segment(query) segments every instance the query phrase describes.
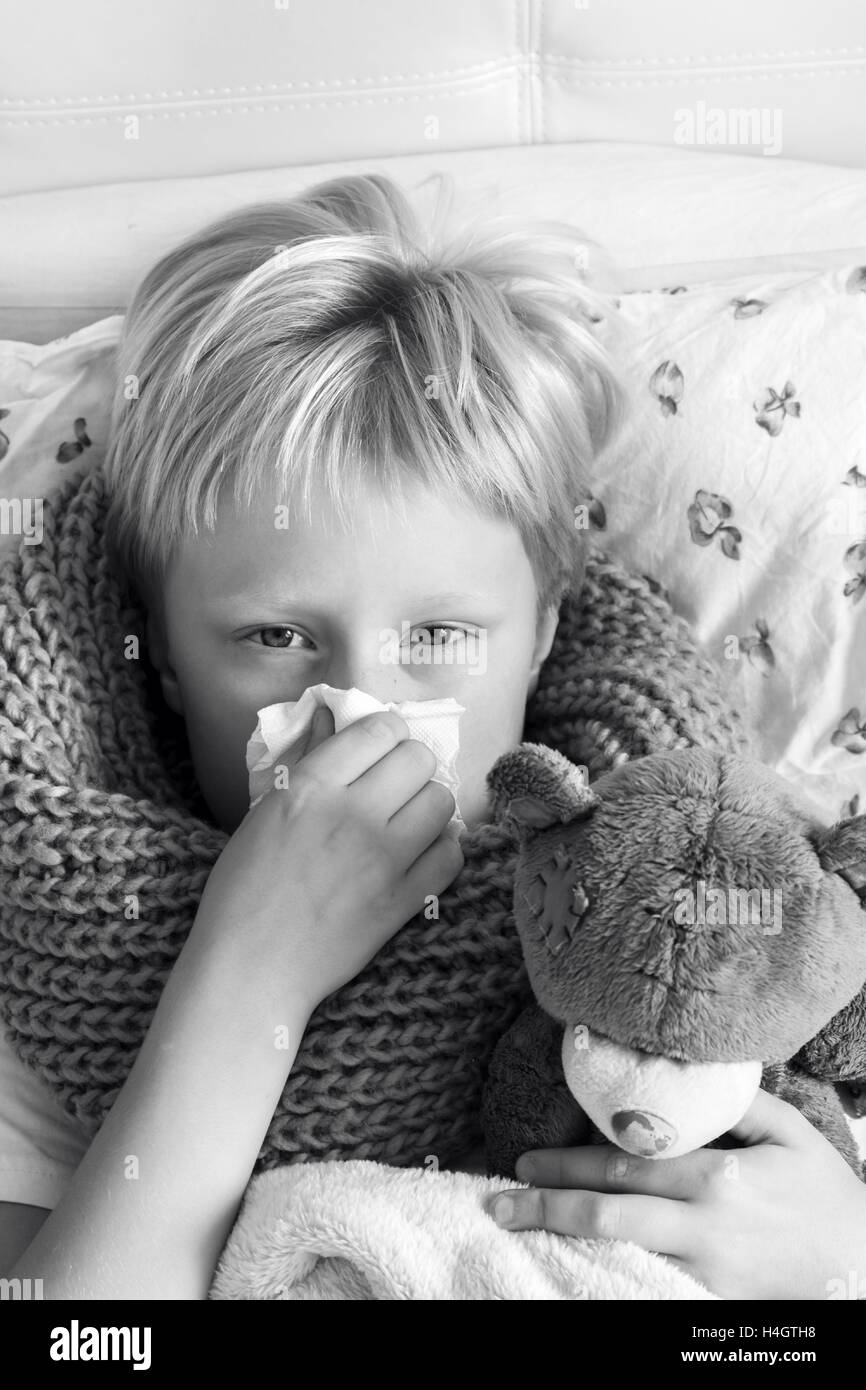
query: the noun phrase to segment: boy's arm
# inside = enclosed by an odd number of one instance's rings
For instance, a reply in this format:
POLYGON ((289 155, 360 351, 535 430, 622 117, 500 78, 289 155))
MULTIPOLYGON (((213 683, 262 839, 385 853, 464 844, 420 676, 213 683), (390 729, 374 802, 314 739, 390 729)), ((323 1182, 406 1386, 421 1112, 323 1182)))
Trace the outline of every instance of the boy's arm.
POLYGON ((63 1197, 6 1277, 42 1279, 46 1299, 204 1299, 308 1021, 318 1004, 362 970, 380 947, 423 906, 428 892, 442 893, 463 866, 463 852, 444 832, 455 806, 453 794, 432 779, 437 759, 426 746, 408 738, 406 721, 388 712, 365 716, 309 752, 295 765, 291 790, 272 790, 245 816, 209 875, 192 928, 169 977, 134 1065, 63 1197))
POLYGON ((204 1299, 308 1020, 306 1003, 286 1008, 284 981, 275 990, 271 973, 253 967, 239 939, 206 940, 206 927, 198 918, 169 978, 144 1043, 123 1088, 60 1201, 6 1277, 41 1278, 46 1299, 204 1299), (277 1025, 288 1029, 288 1047, 275 1047, 277 1025))

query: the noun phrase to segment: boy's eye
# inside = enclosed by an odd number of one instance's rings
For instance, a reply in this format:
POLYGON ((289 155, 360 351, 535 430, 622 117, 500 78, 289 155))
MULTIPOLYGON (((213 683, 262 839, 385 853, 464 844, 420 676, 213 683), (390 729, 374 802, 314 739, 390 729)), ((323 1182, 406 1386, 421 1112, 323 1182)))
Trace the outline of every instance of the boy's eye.
MULTIPOLYGON (((440 624, 423 626, 413 629, 411 642, 439 648, 457 645, 467 640, 468 634, 465 629, 440 624)), ((294 645, 292 639, 297 637, 301 642, 307 640, 299 631, 287 625, 276 625, 255 630, 245 639, 273 649, 289 649, 294 645)))
POLYGON ((429 625, 429 626, 413 629, 412 641, 440 647, 454 645, 461 641, 465 641, 468 635, 465 629, 440 625, 429 625), (436 639, 438 634, 444 634, 444 637, 436 639))
POLYGON ((286 649, 291 646, 292 636, 300 638, 303 636, 297 630, 285 625, 281 625, 259 629, 248 635, 249 640, 263 639, 258 644, 273 648, 286 649))

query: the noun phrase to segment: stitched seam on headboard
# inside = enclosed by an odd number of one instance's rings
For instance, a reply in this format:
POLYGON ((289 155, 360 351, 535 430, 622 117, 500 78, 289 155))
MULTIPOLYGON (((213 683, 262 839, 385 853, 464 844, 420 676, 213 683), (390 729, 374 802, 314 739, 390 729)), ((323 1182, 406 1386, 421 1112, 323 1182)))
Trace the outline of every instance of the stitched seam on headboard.
MULTIPOLYGON (((466 91, 420 91, 399 96, 381 95, 364 99, 334 100, 324 97, 319 102, 280 101, 264 104, 227 104, 215 107, 191 107, 187 109, 143 110, 139 107, 128 107, 111 115, 70 115, 62 117, 36 117, 0 116, 0 128, 11 131, 47 126, 109 124, 123 121, 129 114, 137 114, 141 120, 163 120, 308 110, 337 109, 366 106, 395 105, 434 99, 440 101, 471 97, 498 87, 508 91, 509 84, 504 76, 496 81, 478 85, 466 91)), ((546 73, 545 81, 562 87, 583 88, 634 88, 672 87, 693 85, 697 76, 706 85, 728 82, 732 74, 713 76, 691 73, 668 79, 593 79, 575 74, 546 73)), ((866 64, 857 71, 832 70, 788 72, 784 78, 864 76, 866 64)), ((750 80, 764 81, 779 78, 780 73, 749 73, 750 80)))
POLYGON ((189 117, 246 115, 252 112, 265 113, 308 110, 337 109, 356 107, 406 104, 434 99, 438 101, 471 98, 480 92, 498 89, 507 90, 510 84, 502 78, 492 82, 477 85, 467 91, 441 90, 421 90, 403 95, 382 95, 363 99, 333 100, 325 97, 316 102, 293 100, 251 104, 228 103, 216 106, 190 106, 185 109, 177 107, 159 110, 131 106, 110 114, 88 115, 83 113, 52 117, 0 116, 0 128, 12 130, 43 126, 104 124, 124 121, 130 114, 138 115, 141 120, 174 119, 185 119, 189 117))
POLYGON ((532 93, 533 128, 533 143, 543 143, 545 139, 545 127, 543 61, 540 55, 543 42, 544 0, 535 0, 534 9, 533 42, 533 56, 535 60, 529 79, 532 93))
MULTIPOLYGON (((592 78, 579 73, 547 73, 547 80, 560 86, 609 88, 614 87, 626 87, 632 89, 683 86, 694 86, 696 81, 708 85, 712 84, 729 83, 733 80, 760 82, 782 79, 786 81, 808 78, 838 78, 850 76, 863 78, 866 74, 866 61, 857 67, 847 69, 837 68, 764 71, 731 72, 714 75, 695 70, 665 78, 592 78)), ((746 105, 748 99, 744 96, 741 103, 746 105)))
MULTIPOLYGON (((758 81, 783 78, 860 76, 866 73, 866 57, 802 68, 778 61, 786 54, 770 55, 774 66, 738 67, 715 73, 694 69, 645 79, 634 75, 634 70, 690 61, 716 62, 725 60, 679 58, 643 60, 582 60, 570 56, 522 51, 519 41, 517 54, 461 69, 443 70, 437 77, 447 84, 438 90, 435 83, 397 96, 383 89, 408 80, 436 77, 432 74, 391 75, 378 78, 241 86, 224 90, 217 104, 198 104, 216 90, 211 88, 135 94, 123 98, 119 94, 54 98, 0 98, 0 120, 7 125, 68 124, 79 118, 76 111, 48 117, 48 112, 78 107, 83 118, 90 108, 114 105, 125 114, 140 109, 146 102, 153 108, 164 102, 184 101, 192 113, 211 114, 288 109, 311 110, 381 104, 397 104, 434 97, 440 99, 474 95, 516 78, 518 140, 533 142, 536 123, 530 118, 528 132, 521 108, 527 85, 537 82, 539 61, 547 80, 563 85, 642 87, 685 84, 699 77, 706 83, 745 79, 758 81), (380 90, 368 96, 334 98, 336 89, 365 86, 380 90), (238 107, 232 92, 263 95, 265 102, 238 107), (471 77, 471 73, 495 73, 490 81, 480 83, 471 77), (447 85, 455 79, 464 81, 463 91, 447 85), (293 93, 302 91, 314 99, 303 102, 293 93), (47 114, 28 121, 26 113, 42 111, 47 114), (317 94, 311 90, 317 85, 326 89, 317 94), (287 98, 284 107, 277 104, 280 96, 287 98), (617 77, 610 75, 616 70, 624 75, 617 77)), ((527 0, 514 0, 517 19, 527 0)), ((863 47, 838 53, 864 53, 863 47)), ((540 118, 543 139, 543 109, 540 118)))
POLYGON ((774 62, 807 58, 830 58, 847 55, 866 56, 866 47, 858 45, 854 47, 794 50, 749 51, 741 53, 699 55, 679 54, 652 57, 604 58, 582 59, 572 54, 544 53, 545 61, 595 67, 649 67, 692 63, 710 66, 737 64, 747 61, 767 59, 774 62))
POLYGON ((517 123, 516 139, 519 144, 532 143, 527 130, 525 74, 526 58, 526 0, 513 0, 512 17, 514 25, 514 49, 518 59, 515 82, 517 123))
MULTIPOLYGON (((465 78, 532 60, 520 52, 520 43, 516 42, 517 58, 503 57, 465 66, 422 73, 388 74, 360 78, 356 77, 264 84, 241 84, 218 88, 181 88, 123 96, 119 93, 41 98, 20 98, 0 97, 0 108, 31 108, 35 110, 59 106, 139 103, 146 101, 273 93, 309 92, 316 87, 331 89, 368 87, 373 88, 412 82, 433 82, 465 78)), ((648 58, 604 58, 582 59, 572 54, 540 53, 542 63, 569 66, 585 70, 602 69, 635 69, 695 64, 724 67, 748 61, 767 59, 777 65, 781 62, 806 58, 845 58, 850 55, 866 56, 866 48, 860 45, 851 48, 762 51, 719 55, 698 55, 678 54, 648 58)), ((521 9, 521 0, 515 0, 516 12, 521 9)), ((742 67, 732 67, 732 72, 743 72, 742 67)), ((515 34, 519 33, 519 24, 515 21, 515 34)), ((768 65, 759 61, 757 67, 768 65)))
POLYGON ((438 82, 483 75, 498 68, 513 66, 519 57, 506 55, 467 66, 422 73, 388 74, 366 77, 333 78, 309 81, 239 84, 233 86, 180 88, 123 95, 119 93, 90 96, 81 95, 45 98, 0 98, 0 107, 32 105, 36 107, 58 105, 71 105, 77 102, 122 104, 128 101, 165 100, 219 96, 277 94, 307 93, 318 87, 328 89, 351 88, 373 88, 415 82, 438 82))

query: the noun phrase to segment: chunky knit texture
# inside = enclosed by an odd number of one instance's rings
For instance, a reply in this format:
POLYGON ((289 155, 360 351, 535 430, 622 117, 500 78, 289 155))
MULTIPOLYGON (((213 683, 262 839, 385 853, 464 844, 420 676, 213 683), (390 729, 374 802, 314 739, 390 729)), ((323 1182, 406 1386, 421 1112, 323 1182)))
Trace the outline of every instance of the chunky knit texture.
MULTIPOLYGON (((165 707, 146 653, 144 610, 109 561, 103 535, 107 500, 102 470, 95 469, 45 504, 43 544, 22 546, 0 571, 0 1013, 16 1053, 45 1079, 65 1109, 93 1133, 111 1105, 136 1056, 170 969, 191 927, 207 877, 227 838, 210 817, 196 785, 181 721, 165 707)), ((511 830, 492 822, 464 835, 465 868, 440 900, 438 921, 418 915, 390 940, 362 974, 324 1001, 311 1020, 259 1155, 256 1170, 308 1159, 354 1158, 416 1165, 432 1152, 446 1165, 479 1141, 480 1091, 494 1045, 530 997, 511 902, 516 846, 511 830)), ((527 711, 525 740, 549 744, 596 776, 627 757, 696 744, 748 753, 748 735, 720 694, 718 673, 700 654, 660 588, 595 552, 590 558, 579 600, 565 599, 553 647, 527 711)))

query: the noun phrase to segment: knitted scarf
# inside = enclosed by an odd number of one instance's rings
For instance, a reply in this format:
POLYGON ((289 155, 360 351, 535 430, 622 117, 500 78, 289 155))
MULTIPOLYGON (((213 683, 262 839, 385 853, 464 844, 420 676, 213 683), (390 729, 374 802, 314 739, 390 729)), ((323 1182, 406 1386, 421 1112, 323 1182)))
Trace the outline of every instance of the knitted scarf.
MULTIPOLYGON (((228 837, 212 820, 195 781, 182 721, 166 709, 146 653, 145 612, 125 580, 112 568, 103 538, 107 499, 102 471, 96 468, 45 502, 42 544, 21 546, 0 571, 0 1013, 15 1053, 47 1082, 66 1111, 93 1134, 114 1100, 138 1052, 169 972, 190 930, 206 880, 228 837), (140 659, 128 659, 131 635, 139 639, 140 659)), ((478 1143, 480 1092, 494 1044, 531 997, 510 903, 517 844, 510 829, 496 822, 471 828, 462 838, 465 867, 440 899, 438 920, 416 915, 382 948, 363 972, 321 1003, 312 1017, 257 1159, 256 1171, 299 1160, 365 1158, 401 1165, 419 1164, 432 1152, 444 1166, 478 1143)), ((748 735, 719 694, 719 675, 699 652, 659 586, 592 551, 579 597, 563 601, 557 635, 527 710, 524 740, 549 744, 596 777, 627 757, 692 745, 748 752, 748 735)))

